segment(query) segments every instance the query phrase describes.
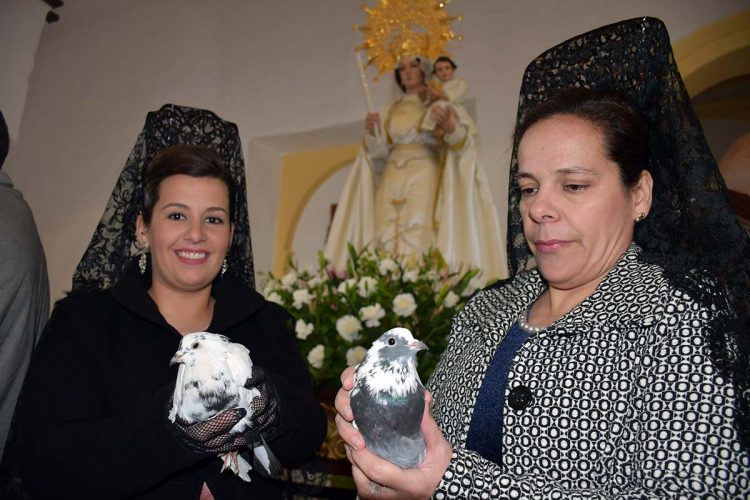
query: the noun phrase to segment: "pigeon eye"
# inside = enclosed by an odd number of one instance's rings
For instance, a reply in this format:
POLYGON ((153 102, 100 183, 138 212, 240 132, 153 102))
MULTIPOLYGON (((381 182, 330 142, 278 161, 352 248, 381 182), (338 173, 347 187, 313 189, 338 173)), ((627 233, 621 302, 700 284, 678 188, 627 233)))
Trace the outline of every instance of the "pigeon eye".
POLYGON ((392 345, 391 346, 396 344, 396 343, 395 339, 391 337, 391 338, 388 339, 388 345, 392 345))
POLYGON ((197 342, 195 342, 192 346, 193 349, 195 349, 199 347, 199 343, 197 342))

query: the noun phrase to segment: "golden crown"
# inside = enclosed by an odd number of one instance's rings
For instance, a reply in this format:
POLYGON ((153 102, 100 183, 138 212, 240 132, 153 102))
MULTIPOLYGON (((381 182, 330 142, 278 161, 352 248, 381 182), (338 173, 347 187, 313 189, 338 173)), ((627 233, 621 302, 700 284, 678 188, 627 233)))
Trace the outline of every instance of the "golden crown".
POLYGON ((368 55, 367 65, 374 65, 378 70, 378 76, 393 70, 402 57, 420 55, 434 59, 441 55, 450 55, 445 49, 449 41, 462 39, 461 35, 456 35, 451 28, 452 21, 461 20, 463 16, 450 16, 445 9, 450 0, 378 0, 378 4, 371 8, 366 5, 362 7, 368 16, 367 23, 361 26, 355 25, 354 29, 363 31, 364 42, 355 50, 366 50, 368 55))

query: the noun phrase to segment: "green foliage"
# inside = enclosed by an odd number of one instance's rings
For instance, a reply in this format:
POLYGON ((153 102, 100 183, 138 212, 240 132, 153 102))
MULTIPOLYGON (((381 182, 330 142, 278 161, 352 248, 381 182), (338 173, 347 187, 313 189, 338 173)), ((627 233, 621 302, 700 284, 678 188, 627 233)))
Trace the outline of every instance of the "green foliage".
POLYGON ((288 273, 278 279, 269 273, 263 291, 266 298, 285 307, 293 315, 299 347, 319 387, 337 388, 340 384, 339 377, 347 365, 357 364, 375 339, 388 330, 397 326, 408 328, 416 337, 428 344, 429 352, 418 354, 418 366, 423 382, 427 380, 446 346, 452 317, 463 305, 468 297, 483 283, 477 281, 478 268, 451 272, 438 250, 431 250, 412 262, 400 263, 383 254, 367 250, 357 252, 349 246, 350 258, 346 277, 335 276, 329 270, 329 264, 322 253, 318 253, 318 269, 300 268, 294 259, 290 259, 288 273))

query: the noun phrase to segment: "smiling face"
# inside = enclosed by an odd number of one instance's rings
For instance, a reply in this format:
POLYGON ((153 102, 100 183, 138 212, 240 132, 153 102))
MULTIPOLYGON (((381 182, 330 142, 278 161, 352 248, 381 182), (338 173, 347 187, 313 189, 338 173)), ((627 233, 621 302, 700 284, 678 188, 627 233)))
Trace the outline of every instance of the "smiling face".
POLYGON ((520 208, 526 240, 537 261, 541 273, 552 288, 568 290, 576 289, 590 293, 623 254, 632 240, 635 220, 640 212, 648 213, 651 200, 651 178, 647 171, 641 172, 641 177, 633 188, 628 188, 622 183, 619 166, 606 155, 604 142, 600 130, 590 122, 572 115, 557 114, 536 123, 525 132, 518 146, 518 184, 521 191, 520 208))
POLYGON ((438 77, 440 81, 444 82, 448 81, 452 79, 454 75, 454 69, 451 63, 447 61, 438 61, 434 67, 434 74, 438 77))
POLYGON ((210 287, 213 280, 218 274, 231 243, 233 228, 229 218, 229 195, 227 187, 220 179, 209 177, 195 177, 179 174, 165 178, 159 185, 158 198, 154 205, 150 225, 146 227, 143 217, 139 216, 137 223, 138 236, 150 249, 152 264, 152 289, 167 290, 181 292, 197 291, 210 287))
POLYGON ((418 93, 424 86, 425 75, 422 70, 420 61, 416 58, 412 57, 404 57, 399 62, 397 68, 399 84, 406 94, 418 93))

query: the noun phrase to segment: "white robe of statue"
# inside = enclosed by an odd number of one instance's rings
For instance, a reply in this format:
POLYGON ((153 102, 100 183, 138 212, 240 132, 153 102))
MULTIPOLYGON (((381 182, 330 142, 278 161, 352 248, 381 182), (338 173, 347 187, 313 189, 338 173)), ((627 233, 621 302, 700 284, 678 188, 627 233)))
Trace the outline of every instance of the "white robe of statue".
POLYGON ((498 214, 492 199, 485 173, 479 162, 475 136, 471 132, 473 125, 458 114, 456 130, 444 138, 445 145, 438 146, 430 133, 421 129, 427 106, 411 93, 392 104, 384 122, 385 136, 379 140, 368 134, 357 156, 341 196, 325 247, 325 255, 338 272, 345 270, 348 257, 347 242, 359 250, 367 246, 384 250, 403 261, 414 259, 432 246, 438 249, 453 270, 469 264, 482 269, 484 280, 506 276, 504 241, 501 235, 498 214))

